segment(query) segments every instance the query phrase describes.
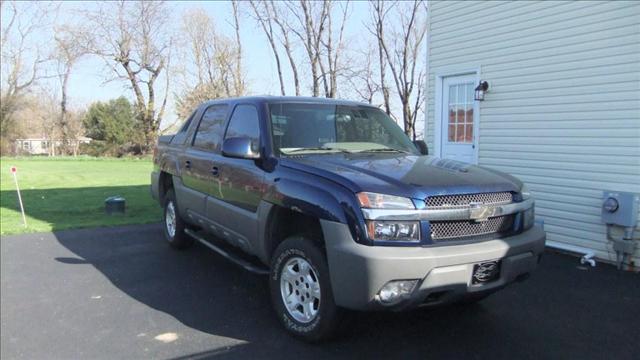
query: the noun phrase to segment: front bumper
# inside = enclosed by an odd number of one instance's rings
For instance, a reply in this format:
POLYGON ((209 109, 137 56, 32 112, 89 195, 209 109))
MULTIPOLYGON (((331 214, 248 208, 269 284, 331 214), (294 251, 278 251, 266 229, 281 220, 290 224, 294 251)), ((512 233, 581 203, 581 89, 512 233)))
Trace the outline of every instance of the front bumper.
POLYGON ((505 238, 469 244, 434 247, 381 247, 361 245, 352 240, 348 226, 335 222, 323 221, 322 226, 325 240, 333 293, 337 305, 356 310, 383 308, 376 300, 377 293, 387 282, 395 280, 420 279, 410 298, 395 307, 403 308, 454 301, 467 296, 472 296, 494 291, 520 278, 534 270, 544 249, 546 236, 541 227, 535 226, 520 234, 505 238), (482 284, 472 284, 471 280, 474 264, 491 260, 501 260, 500 277, 494 281, 482 284))

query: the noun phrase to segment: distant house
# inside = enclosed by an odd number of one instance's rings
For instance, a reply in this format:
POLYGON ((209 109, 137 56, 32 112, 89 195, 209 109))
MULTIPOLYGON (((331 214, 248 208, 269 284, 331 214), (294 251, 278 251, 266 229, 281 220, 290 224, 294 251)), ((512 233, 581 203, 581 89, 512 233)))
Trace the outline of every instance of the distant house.
MULTIPOLYGON (((603 191, 608 190, 640 193, 640 2, 636 1, 490 1, 428 1, 428 75, 425 134, 431 153, 441 157, 479 164, 515 175, 527 183, 536 200, 537 219, 544 221, 550 246, 584 253, 593 252, 599 258, 613 262, 616 258, 601 218, 603 191), (475 90, 482 81, 487 81, 488 88, 483 101, 474 100, 475 90)), ((640 266, 640 245, 636 245, 633 261, 640 266)), ((635 231, 636 244, 640 230, 635 231)))
MULTIPOLYGON (((17 154, 40 155, 53 155, 57 154, 56 149, 63 145, 63 140, 54 140, 43 138, 24 138, 24 139, 15 139, 16 152, 17 154)), ((67 141, 67 144, 72 145, 77 145, 86 143, 90 143, 93 139, 82 136, 74 140, 67 141)))

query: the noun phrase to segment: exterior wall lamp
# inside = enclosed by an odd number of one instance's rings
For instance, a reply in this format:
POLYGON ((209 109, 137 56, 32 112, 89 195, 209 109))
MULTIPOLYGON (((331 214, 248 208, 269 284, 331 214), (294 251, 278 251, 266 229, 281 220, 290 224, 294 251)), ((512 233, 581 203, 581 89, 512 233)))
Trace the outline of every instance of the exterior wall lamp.
POLYGON ((475 89, 475 94, 474 99, 478 101, 484 101, 485 94, 487 91, 489 87, 489 85, 487 81, 483 81, 481 80, 475 89))

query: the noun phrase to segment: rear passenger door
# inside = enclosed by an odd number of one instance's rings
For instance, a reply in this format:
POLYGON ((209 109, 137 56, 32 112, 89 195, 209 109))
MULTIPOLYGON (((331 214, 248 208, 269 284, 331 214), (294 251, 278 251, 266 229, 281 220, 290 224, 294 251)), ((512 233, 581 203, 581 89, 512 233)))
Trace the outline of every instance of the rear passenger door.
POLYGON ((222 141, 228 109, 228 104, 215 104, 210 106, 204 111, 192 140, 188 145, 180 164, 183 182, 188 191, 196 194, 197 200, 193 199, 194 204, 187 204, 187 208, 201 216, 206 218, 206 198, 210 196, 217 197, 221 196, 218 168, 221 157, 221 149, 222 141))

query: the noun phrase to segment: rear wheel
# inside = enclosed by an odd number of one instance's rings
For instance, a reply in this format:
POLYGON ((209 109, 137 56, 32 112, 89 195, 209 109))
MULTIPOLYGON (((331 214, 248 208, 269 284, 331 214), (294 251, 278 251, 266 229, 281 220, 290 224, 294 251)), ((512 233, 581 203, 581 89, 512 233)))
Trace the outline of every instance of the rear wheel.
POLYGON ((192 245, 195 240, 185 233, 186 224, 180 216, 175 198, 175 194, 173 189, 169 189, 164 197, 163 216, 163 221, 165 237, 170 245, 172 247, 176 249, 184 249, 192 245))
POLYGON ((342 318, 342 310, 336 306, 332 293, 327 262, 323 251, 313 240, 300 236, 293 236, 283 241, 275 251, 271 268, 270 287, 273 306, 280 321, 290 333, 306 341, 314 342, 326 339, 332 336, 336 327, 342 318))

